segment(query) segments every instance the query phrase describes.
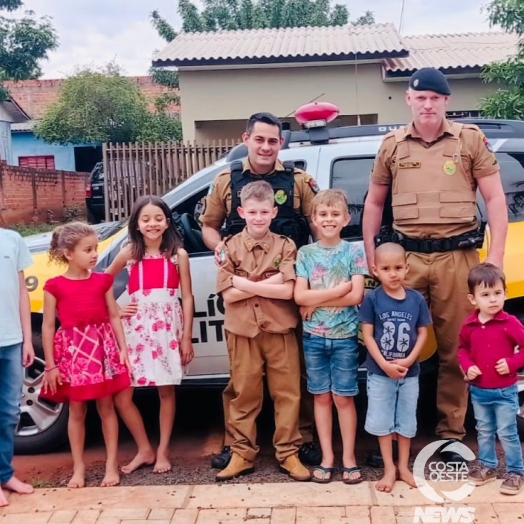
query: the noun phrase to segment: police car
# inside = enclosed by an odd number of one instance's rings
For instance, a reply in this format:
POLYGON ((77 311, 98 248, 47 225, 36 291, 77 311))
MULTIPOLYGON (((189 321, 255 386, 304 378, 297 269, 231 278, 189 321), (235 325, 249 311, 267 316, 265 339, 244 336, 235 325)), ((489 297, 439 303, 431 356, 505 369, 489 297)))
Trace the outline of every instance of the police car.
MULTIPOLYGON (((352 221, 343 231, 343 237, 352 242, 362 242, 362 213, 372 165, 383 135, 401 125, 374 125, 343 127, 330 127, 327 123, 337 116, 337 108, 330 104, 318 104, 302 108, 300 122, 304 127, 298 131, 283 131, 284 144, 279 156, 282 161, 290 161, 313 176, 321 189, 330 187, 344 190, 348 196, 352 221)), ((190 365, 184 384, 222 387, 228 381, 229 366, 223 326, 224 304, 215 291, 216 268, 212 253, 204 245, 198 221, 203 199, 216 175, 231 163, 248 155, 245 146, 239 145, 232 149, 226 157, 198 172, 164 196, 184 237, 185 245, 190 257, 195 303, 193 338, 195 357, 190 365)), ((17 453, 36 453, 48 451, 63 443, 67 437, 67 406, 48 402, 39 398, 44 368, 41 332, 43 297, 43 286, 46 280, 61 273, 64 268, 48 262, 47 251, 51 234, 26 238, 35 262, 26 272, 26 283, 30 293, 34 341, 37 357, 34 365, 26 371, 21 407, 22 413, 16 440, 17 453)), ((499 163, 507 202, 510 223, 504 267, 508 284, 507 310, 524 320, 524 272, 522 266, 524 227, 524 122, 464 119, 459 121, 478 124, 489 139, 499 163)), ((98 225, 100 238, 97 271, 104 271, 116 256, 127 236, 127 221, 98 225)), ((436 345, 432 337, 422 353, 422 374, 434 368, 436 345)), ((128 299, 126 291, 127 275, 123 272, 115 279, 115 293, 119 303, 125 304, 128 299)), ((520 433, 524 436, 524 375, 521 370, 519 385, 521 401, 518 417, 520 433)), ((479 219, 487 219, 485 206, 479 195, 478 206, 479 219)), ((480 257, 484 257, 490 240, 488 230, 480 257)), ((366 354, 362 346, 361 363, 366 354)), ((370 277, 368 287, 375 285, 370 277)), ((365 370, 361 369, 361 376, 365 377, 365 370)))

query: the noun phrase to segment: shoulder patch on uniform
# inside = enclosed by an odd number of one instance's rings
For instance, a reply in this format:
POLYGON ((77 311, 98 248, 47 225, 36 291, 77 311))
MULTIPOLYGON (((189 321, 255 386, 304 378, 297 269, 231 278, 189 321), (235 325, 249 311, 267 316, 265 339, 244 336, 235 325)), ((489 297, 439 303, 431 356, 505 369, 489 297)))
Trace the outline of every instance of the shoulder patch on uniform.
POLYGON ((486 136, 482 133, 481 136, 482 136, 482 140, 487 149, 492 153, 493 153, 493 150, 491 145, 489 141, 486 136))
POLYGON ((321 190, 320 189, 314 178, 310 175, 306 175, 304 181, 305 179, 306 184, 309 185, 309 186, 315 194, 319 192, 321 190))

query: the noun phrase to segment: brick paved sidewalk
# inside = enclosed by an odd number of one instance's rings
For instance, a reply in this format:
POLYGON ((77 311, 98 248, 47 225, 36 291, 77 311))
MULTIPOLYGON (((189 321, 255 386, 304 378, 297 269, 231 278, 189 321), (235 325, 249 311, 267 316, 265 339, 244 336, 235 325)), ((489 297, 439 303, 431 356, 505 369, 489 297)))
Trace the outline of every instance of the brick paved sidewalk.
MULTIPOLYGON (((333 482, 327 485, 307 483, 174 486, 151 486, 103 488, 87 488, 79 490, 59 489, 38 489, 34 495, 24 496, 10 495, 10 506, 0 509, 0 524, 242 524, 410 524, 414 522, 415 507, 432 504, 418 491, 398 482, 392 494, 375 492, 374 483, 366 482, 351 487, 339 482, 333 482)), ((499 494, 500 480, 475 489, 471 495, 459 505, 475 508, 475 524, 513 524, 524 523, 524 493, 511 497, 499 494)), ((453 489, 453 484, 446 482, 445 489, 453 489)), ((450 519, 446 522, 458 522, 450 519)))

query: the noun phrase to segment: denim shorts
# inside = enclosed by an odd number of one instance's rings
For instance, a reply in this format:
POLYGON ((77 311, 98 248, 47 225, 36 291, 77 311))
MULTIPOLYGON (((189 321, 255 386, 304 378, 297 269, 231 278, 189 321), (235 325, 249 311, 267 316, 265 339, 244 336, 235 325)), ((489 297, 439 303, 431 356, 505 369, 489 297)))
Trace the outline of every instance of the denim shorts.
POLYGON ((307 378, 307 390, 313 394, 321 394, 331 392, 340 396, 356 396, 358 392, 357 374, 358 368, 358 341, 357 337, 341 339, 331 339, 317 336, 303 332, 303 344, 307 378))
POLYGON ((368 372, 367 383, 368 406, 365 426, 365 430, 372 435, 381 436, 397 433, 407 438, 412 438, 416 435, 417 427, 416 411, 419 392, 419 377, 415 376, 398 379, 391 379, 390 377, 368 372))

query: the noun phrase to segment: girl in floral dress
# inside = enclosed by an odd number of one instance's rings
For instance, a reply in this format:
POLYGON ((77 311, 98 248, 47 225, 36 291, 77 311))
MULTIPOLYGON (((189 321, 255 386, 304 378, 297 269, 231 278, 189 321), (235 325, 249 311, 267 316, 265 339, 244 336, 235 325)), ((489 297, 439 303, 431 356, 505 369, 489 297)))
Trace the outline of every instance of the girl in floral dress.
POLYGON ((95 400, 101 420, 107 455, 105 474, 101 486, 113 486, 119 484, 119 475, 117 458, 118 444, 118 422, 113 402, 113 395, 128 388, 130 383, 126 345, 118 308, 113 293, 113 276, 92 272, 97 262, 97 234, 91 226, 77 222, 58 227, 53 232, 50 250, 50 259, 67 264, 68 268, 63 275, 48 280, 44 287, 44 305, 42 335, 45 357, 45 372, 41 396, 55 402, 69 402, 68 432, 74 468, 68 488, 79 488, 85 486, 85 467, 83 459, 85 432, 85 419, 88 400, 95 400), (60 322, 60 328, 55 332, 56 316, 60 322))
POLYGON ((121 312, 127 342, 132 374, 132 386, 115 398, 118 410, 137 443, 138 451, 133 460, 121 470, 128 474, 141 466, 155 463, 153 472, 162 473, 170 470, 169 446, 175 415, 175 385, 180 384, 184 373, 184 368, 193 358, 192 338, 193 300, 188 253, 182 248, 182 241, 174 226, 169 208, 162 199, 154 196, 146 196, 137 200, 132 210, 129 222, 129 242, 120 252, 107 270, 109 274, 116 275, 126 266, 129 274, 128 290, 131 301, 121 312), (146 433, 141 416, 132 400, 133 387, 156 386, 160 397, 160 442, 155 456, 146 433))

